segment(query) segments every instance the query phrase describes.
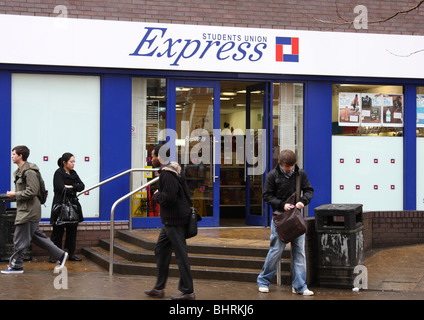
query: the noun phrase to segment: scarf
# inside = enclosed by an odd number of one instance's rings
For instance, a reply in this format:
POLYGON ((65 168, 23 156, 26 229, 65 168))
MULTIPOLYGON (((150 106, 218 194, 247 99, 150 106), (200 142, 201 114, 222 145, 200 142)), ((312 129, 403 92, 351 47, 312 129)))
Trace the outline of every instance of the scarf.
POLYGON ((293 167, 293 168, 290 172, 286 172, 281 165, 279 165, 282 172, 285 178, 289 179, 293 174, 295 171, 295 167, 293 167))

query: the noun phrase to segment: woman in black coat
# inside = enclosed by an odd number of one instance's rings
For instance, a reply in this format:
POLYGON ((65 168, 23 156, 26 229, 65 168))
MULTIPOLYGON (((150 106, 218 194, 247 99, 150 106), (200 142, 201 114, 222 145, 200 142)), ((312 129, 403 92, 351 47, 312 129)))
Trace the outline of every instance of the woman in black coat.
MULTIPOLYGON (((52 205, 62 202, 64 189, 68 199, 78 207, 77 212, 79 216, 79 223, 84 220, 81 206, 76 195, 80 191, 84 190, 85 186, 74 169, 75 159, 71 153, 64 153, 61 158, 58 159, 58 164, 59 168, 55 172, 53 180, 54 192, 54 197, 52 205)), ((60 226, 56 225, 57 215, 52 212, 51 215, 50 221, 53 226, 53 230, 51 236, 51 240, 60 248, 62 248, 62 240, 65 229, 66 229, 66 233, 65 248, 68 249, 69 256, 69 260, 76 261, 81 261, 81 259, 75 256, 77 230, 78 224, 65 226, 60 226)), ((50 262, 56 262, 51 257, 50 262)))

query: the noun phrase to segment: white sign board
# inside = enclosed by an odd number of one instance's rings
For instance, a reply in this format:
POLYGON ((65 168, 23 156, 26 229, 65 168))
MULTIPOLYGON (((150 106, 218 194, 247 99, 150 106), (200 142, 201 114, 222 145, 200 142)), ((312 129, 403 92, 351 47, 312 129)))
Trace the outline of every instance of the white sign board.
POLYGON ((418 67, 424 64, 424 52, 413 53, 424 49, 424 36, 416 36, 310 31, 275 29, 243 28, 192 25, 76 19, 57 17, 41 17, 10 15, 0 15, 0 42, 2 46, 0 53, 0 63, 92 67, 193 71, 307 75, 392 77, 409 78, 423 78, 424 72, 418 67))

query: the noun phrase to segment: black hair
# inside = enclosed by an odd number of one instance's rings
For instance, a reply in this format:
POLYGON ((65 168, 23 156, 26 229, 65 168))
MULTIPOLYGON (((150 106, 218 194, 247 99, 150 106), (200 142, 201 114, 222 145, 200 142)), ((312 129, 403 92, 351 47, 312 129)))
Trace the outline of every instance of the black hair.
POLYGON ((62 157, 59 158, 57 163, 59 167, 64 167, 64 166, 63 162, 67 162, 71 159, 70 158, 74 156, 74 155, 68 152, 67 152, 63 154, 62 157))
POLYGON ((161 153, 161 155, 163 151, 165 155, 166 153, 166 157, 170 158, 170 151, 169 147, 165 144, 161 144, 161 145, 154 146, 156 147, 152 150, 154 150, 154 154, 157 156, 159 156, 159 152, 162 147, 164 147, 164 148, 161 153))

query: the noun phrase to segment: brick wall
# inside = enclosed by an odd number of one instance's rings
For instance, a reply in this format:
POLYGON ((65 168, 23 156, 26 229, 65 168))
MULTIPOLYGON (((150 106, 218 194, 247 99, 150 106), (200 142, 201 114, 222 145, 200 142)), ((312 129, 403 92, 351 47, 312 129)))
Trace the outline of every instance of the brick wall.
POLYGON ((371 221, 372 232, 371 230, 371 248, 382 248, 418 244, 424 243, 424 211, 384 211, 380 212, 368 212, 364 213, 371 221))
POLYGON ((341 0, 302 1, 288 0, 284 1, 280 0, 247 1, 241 0, 180 0, 176 1, 158 0, 154 1, 132 0, 101 0, 81 1, 59 0, 16 0, 12 1, 0 1, 0 14, 10 14, 44 16, 54 17, 64 13, 54 9, 59 5, 65 6, 67 16, 71 18, 153 22, 180 24, 262 28, 291 29, 326 31, 339 31, 424 35, 424 6, 420 9, 404 14, 400 14, 386 22, 378 23, 369 23, 368 29, 356 30, 352 24, 342 24, 346 22, 352 22, 359 13, 354 13, 355 5, 365 5, 368 13, 368 21, 374 21, 389 17, 400 11, 406 10, 415 6, 420 1, 414 0, 389 0, 385 1, 341 0))

